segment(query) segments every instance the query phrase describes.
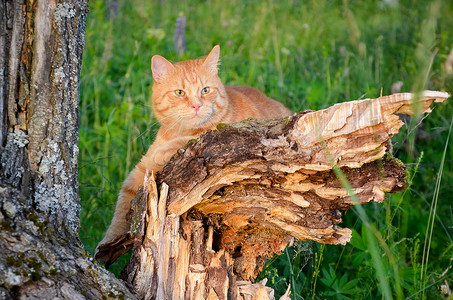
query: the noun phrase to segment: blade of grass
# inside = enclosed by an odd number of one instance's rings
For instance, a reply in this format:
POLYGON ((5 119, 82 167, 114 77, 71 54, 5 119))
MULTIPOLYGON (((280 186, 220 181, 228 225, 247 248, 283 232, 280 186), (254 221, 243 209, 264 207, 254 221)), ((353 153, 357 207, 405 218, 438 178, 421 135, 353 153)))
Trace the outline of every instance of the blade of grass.
POLYGON ((365 226, 365 233, 367 237, 368 247, 371 257, 373 266, 376 272, 377 279, 380 285, 380 288, 385 299, 393 299, 392 293, 386 273, 382 257, 378 250, 378 242, 384 251, 393 269, 394 282, 393 283, 397 299, 402 299, 403 297, 399 275, 398 266, 385 240, 380 233, 370 221, 366 212, 359 201, 349 181, 334 160, 325 143, 321 138, 319 131, 317 132, 324 151, 332 166, 333 171, 343 187, 343 188, 347 190, 349 196, 354 204, 353 209, 362 221, 365 226))
MULTIPOLYGON (((380 288, 385 299, 393 299, 392 293, 382 260, 382 256, 378 250, 378 242, 384 249, 390 261, 393 261, 391 253, 382 237, 375 227, 371 224, 365 211, 353 191, 352 187, 344 174, 338 166, 334 165, 333 169, 337 177, 340 181, 342 185, 347 191, 352 200, 355 205, 354 208, 357 214, 365 225, 368 244, 368 250, 370 253, 376 273, 377 278, 380 284, 380 288)), ((398 272, 396 264, 393 263, 395 279, 396 282, 399 282, 398 277, 398 272)), ((399 287, 397 288, 398 294, 398 299, 402 299, 401 291, 399 287)))
POLYGON ((394 285, 396 292, 397 299, 402 299, 403 296, 401 288, 398 270, 398 266, 395 262, 395 260, 388 246, 380 233, 370 222, 367 214, 356 196, 350 183, 342 171, 338 166, 329 152, 324 141, 321 140, 325 153, 331 164, 334 172, 344 189, 346 189, 354 205, 353 209, 362 221, 366 228, 365 233, 367 237, 368 247, 376 274, 384 299, 393 299, 392 293, 386 273, 382 257, 378 250, 378 242, 385 252, 390 264, 393 268, 394 276, 394 285))
POLYGON ((432 203, 430 207, 428 222, 426 230, 425 240, 423 249, 421 269, 420 274, 420 278, 422 286, 422 298, 424 298, 427 280, 426 275, 428 267, 431 244, 435 218, 438 202, 439 191, 442 178, 444 164, 450 137, 453 124, 453 117, 450 123, 449 132, 447 138, 442 156, 436 181, 434 193, 432 203))
POLYGON ((321 265, 323 258, 323 253, 325 248, 325 244, 321 244, 319 254, 318 256, 318 253, 315 253, 315 270, 314 268, 312 279, 313 277, 312 294, 312 299, 315 299, 316 294, 315 293, 317 284, 317 280, 319 276, 321 269, 321 265))

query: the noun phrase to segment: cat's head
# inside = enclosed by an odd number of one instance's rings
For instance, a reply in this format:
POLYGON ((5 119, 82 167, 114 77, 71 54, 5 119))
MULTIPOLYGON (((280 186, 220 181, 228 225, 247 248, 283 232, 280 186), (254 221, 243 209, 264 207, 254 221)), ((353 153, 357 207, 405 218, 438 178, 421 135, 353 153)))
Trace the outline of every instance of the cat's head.
POLYGON ((172 64, 162 56, 156 55, 152 57, 151 67, 154 80, 152 100, 154 113, 160 123, 167 126, 171 126, 173 130, 179 131, 195 129, 206 129, 220 122, 227 103, 226 95, 224 87, 218 75, 218 65, 220 52, 220 48, 217 44, 205 58, 200 59, 183 61, 172 64))

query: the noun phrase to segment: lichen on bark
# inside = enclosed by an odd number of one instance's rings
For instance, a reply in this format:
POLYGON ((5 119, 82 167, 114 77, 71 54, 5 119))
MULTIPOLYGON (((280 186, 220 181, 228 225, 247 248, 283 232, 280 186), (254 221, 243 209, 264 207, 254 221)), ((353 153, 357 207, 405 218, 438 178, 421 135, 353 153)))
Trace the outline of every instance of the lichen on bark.
POLYGON ((84 40, 86 15, 88 11, 87 1, 64 0, 56 1, 9 0, 0 2, 0 98, 0 151, 0 256, 0 299, 18 299, 30 297, 37 299, 57 298, 62 299, 135 299, 123 283, 99 265, 86 253, 78 237, 80 203, 78 196, 78 183, 77 179, 79 78, 84 40))

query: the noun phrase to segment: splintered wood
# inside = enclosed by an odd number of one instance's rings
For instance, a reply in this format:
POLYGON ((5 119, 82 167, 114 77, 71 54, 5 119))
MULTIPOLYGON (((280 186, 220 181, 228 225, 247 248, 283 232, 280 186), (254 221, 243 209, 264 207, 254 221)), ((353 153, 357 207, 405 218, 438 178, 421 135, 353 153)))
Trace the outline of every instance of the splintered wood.
MULTIPOLYGON (((217 130, 205 133, 195 142, 178 151, 157 176, 156 185, 150 177, 147 185, 149 196, 141 200, 160 199, 148 205, 147 213, 136 211, 146 225, 134 235, 134 254, 128 266, 128 281, 142 299, 274 299, 273 293, 263 285, 251 283, 260 272, 266 259, 283 250, 293 238, 331 244, 345 244, 351 239, 351 230, 340 227, 342 212, 355 204, 362 204, 370 201, 383 202, 385 194, 403 190, 405 182, 405 166, 388 153, 391 138, 403 125, 397 114, 402 113, 409 114, 429 112, 432 101, 441 102, 450 97, 446 92, 426 91, 419 95, 407 93, 337 104, 324 110, 303 112, 284 119, 267 121, 251 119, 238 123, 218 126, 217 130), (338 167, 350 183, 354 197, 343 187, 333 171, 338 167)), ((127 245, 128 236, 109 245, 127 245)), ((108 255, 116 258, 111 249, 108 255)))

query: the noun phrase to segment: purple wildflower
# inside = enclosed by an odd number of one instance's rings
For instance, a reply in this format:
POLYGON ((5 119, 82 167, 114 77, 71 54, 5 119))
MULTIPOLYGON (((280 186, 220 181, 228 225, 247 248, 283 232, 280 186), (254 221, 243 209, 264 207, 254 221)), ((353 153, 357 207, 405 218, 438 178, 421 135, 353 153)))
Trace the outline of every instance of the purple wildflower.
POLYGON ((186 28, 186 16, 182 15, 178 17, 176 21, 176 25, 174 33, 174 38, 175 48, 178 54, 184 53, 186 50, 185 30, 186 28))
POLYGON ((108 20, 113 19, 115 19, 117 15, 118 9, 118 2, 115 1, 111 2, 109 1, 107 5, 107 18, 108 20))

